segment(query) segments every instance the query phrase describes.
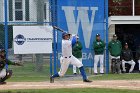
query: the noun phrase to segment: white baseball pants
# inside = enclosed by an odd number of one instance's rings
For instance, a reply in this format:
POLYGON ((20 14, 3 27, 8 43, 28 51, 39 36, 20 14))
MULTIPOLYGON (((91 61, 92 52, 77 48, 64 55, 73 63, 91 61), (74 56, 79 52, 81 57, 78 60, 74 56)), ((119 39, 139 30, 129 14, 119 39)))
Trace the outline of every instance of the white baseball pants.
MULTIPOLYGON (((73 73, 77 73, 77 69, 75 65, 73 65, 73 73)), ((82 58, 78 58, 78 59, 82 64, 82 58)), ((80 74, 80 71, 79 72, 80 74)))
POLYGON ((112 58, 116 59, 120 59, 120 56, 114 57, 116 56, 111 56, 111 59, 114 59, 112 58))
POLYGON ((0 72, 0 78, 4 78, 6 75, 6 69, 2 69, 0 72))
POLYGON ((94 73, 98 73, 97 70, 98 63, 100 60, 100 73, 104 73, 103 63, 104 57, 104 55, 95 55, 94 58, 94 73))
POLYGON ((139 66, 139 72, 140 70, 140 60, 138 60, 139 66))
POLYGON ((122 67, 124 72, 126 72, 125 65, 127 63, 131 65, 131 67, 129 71, 130 72, 132 72, 134 68, 135 64, 135 62, 133 60, 129 61, 124 61, 123 59, 122 63, 122 67))
POLYGON ((75 66, 79 68, 83 66, 82 62, 80 62, 77 58, 72 55, 71 57, 66 57, 68 58, 63 57, 62 60, 61 65, 59 73, 58 71, 59 76, 64 76, 64 75, 66 72, 69 66, 69 64, 75 65, 75 66))

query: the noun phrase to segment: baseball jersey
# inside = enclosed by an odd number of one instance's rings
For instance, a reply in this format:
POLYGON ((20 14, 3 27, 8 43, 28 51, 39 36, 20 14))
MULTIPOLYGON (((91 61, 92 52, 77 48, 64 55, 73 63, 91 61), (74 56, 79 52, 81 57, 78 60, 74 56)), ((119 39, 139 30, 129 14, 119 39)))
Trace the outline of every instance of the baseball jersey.
POLYGON ((105 45, 104 41, 100 40, 100 41, 95 40, 93 43, 93 46, 95 54, 100 55, 98 54, 103 54, 104 52, 105 45))
POLYGON ((74 46, 76 42, 76 37, 75 36, 70 40, 64 40, 63 38, 62 43, 62 56, 67 57, 71 56, 72 54, 72 46, 74 46))
POLYGON ((132 51, 128 48, 129 49, 123 49, 121 53, 121 60, 129 61, 133 60, 133 55, 132 51))
POLYGON ((116 56, 114 57, 120 56, 122 50, 122 46, 120 41, 118 40, 115 41, 113 40, 109 42, 108 48, 110 52, 111 56, 116 56))

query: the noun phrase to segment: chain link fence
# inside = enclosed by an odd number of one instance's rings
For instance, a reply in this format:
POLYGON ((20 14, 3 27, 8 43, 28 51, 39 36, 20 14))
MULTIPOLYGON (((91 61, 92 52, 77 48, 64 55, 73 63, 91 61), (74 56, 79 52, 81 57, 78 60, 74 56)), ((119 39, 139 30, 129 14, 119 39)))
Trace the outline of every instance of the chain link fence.
MULTIPOLYGON (((58 13, 57 12, 58 5, 57 4, 57 0, 6 0, 7 1, 7 6, 5 6, 4 0, 0 0, 0 15, 0 48, 5 48, 5 45, 8 44, 8 52, 7 50, 8 55, 8 59, 14 62, 20 62, 25 66, 20 67, 16 66, 8 66, 8 69, 12 69, 13 71, 13 78, 9 80, 18 81, 43 81, 49 79, 50 75, 50 61, 52 61, 53 66, 54 64, 54 60, 53 55, 51 59, 50 56, 50 54, 24 54, 16 55, 14 54, 13 45, 13 26, 40 26, 53 25, 57 25, 57 16, 58 13), (9 24, 8 25, 8 35, 5 34, 6 29, 5 28, 5 23, 9 24), (5 11, 7 14, 7 23, 5 19, 6 16, 5 11), (7 13, 5 9, 5 8, 7 7, 7 13), (7 38, 7 41, 5 41, 6 39, 4 38, 7 38)), ((93 69, 86 68, 87 75, 88 74, 93 73, 92 70, 93 69)), ((68 72, 65 74, 73 74, 72 72, 72 68, 69 68, 68 72)), ((61 35, 56 33, 56 38, 60 40, 61 35)), ((56 63, 57 67, 57 71, 59 71, 59 63, 56 63)), ((56 55, 56 62, 58 62, 59 56, 56 55)), ((61 51, 56 50, 56 54, 61 51)), ((93 64, 92 61, 91 59, 91 64, 93 64)), ((61 24, 61 23, 62 22, 58 23, 61 24)), ((21 29, 20 29, 18 30, 23 30, 21 29)), ((51 68, 54 69, 54 67, 51 68)))
MULTIPOLYGON (((8 69, 12 69, 13 71, 13 78, 10 80, 23 81, 36 81, 47 80, 50 75, 49 63, 50 61, 50 54, 14 54, 13 45, 13 26, 43 26, 47 25, 52 24, 52 12, 53 12, 51 8, 52 6, 51 0, 50 1, 48 0, 7 0, 7 6, 5 6, 5 0, 0 0, 0 22, 0 48, 5 48, 5 43, 8 42, 8 49, 7 53, 8 55, 8 59, 14 62, 20 62, 24 65, 22 67, 16 66, 8 66, 8 69), (6 18, 5 13, 6 12, 5 7, 7 7, 7 17, 8 31, 8 35, 5 34, 5 16, 6 18), (5 41, 6 39, 5 38, 9 39, 6 41, 5 41)), ((23 29, 18 29, 21 30, 23 29)))
MULTIPOLYGON (((57 15, 57 10, 56 1, 58 0, 6 0, 7 2, 7 6, 5 6, 5 0, 0 0, 0 24, 0 46, 1 50, 3 47, 5 50, 5 45, 8 44, 7 47, 8 45, 7 53, 9 61, 10 60, 13 62, 19 62, 23 64, 23 66, 17 66, 9 65, 8 68, 13 70, 13 75, 10 81, 41 81, 48 80, 50 76, 50 54, 14 54, 13 38, 13 27, 16 26, 41 26, 52 25, 56 25, 57 15), (8 34, 5 33, 6 29, 5 28, 5 24, 6 22, 8 26, 8 34), (5 11, 6 13, 5 7, 7 7, 7 22, 5 20, 5 11), (4 40, 8 39, 7 40, 7 41, 4 40)), ((70 68, 70 70, 66 73, 68 74, 72 74, 72 68, 70 68)), ((52 66, 54 63, 53 56, 52 54, 51 62, 52 60, 52 66)), ((57 71, 59 71, 59 66, 57 63, 57 71)), ((56 61, 58 61, 58 57, 56 55, 56 61)), ((52 67, 52 73, 54 68, 55 67, 52 67)), ((18 29, 21 30, 23 29, 18 29)))

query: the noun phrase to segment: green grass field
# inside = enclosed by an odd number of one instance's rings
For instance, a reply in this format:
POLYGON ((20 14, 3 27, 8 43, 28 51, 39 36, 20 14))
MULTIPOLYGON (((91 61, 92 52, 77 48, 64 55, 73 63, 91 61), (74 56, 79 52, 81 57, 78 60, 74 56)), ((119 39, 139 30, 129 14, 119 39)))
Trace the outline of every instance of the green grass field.
POLYGON ((45 64, 43 66, 43 70, 39 72, 37 70, 36 72, 35 63, 27 62, 23 64, 25 65, 21 67, 19 66, 8 66, 10 67, 8 68, 13 70, 13 74, 11 78, 12 79, 7 80, 10 81, 15 81, 13 82, 18 81, 18 82, 22 81, 20 82, 27 81, 25 82, 30 81, 42 81, 50 79, 48 77, 50 76, 49 72, 50 74, 49 65, 45 64))
POLYGON ((140 91, 138 90, 131 90, 117 89, 108 89, 94 88, 85 88, 79 89, 81 88, 77 88, 73 89, 48 89, 34 90, 12 90, 0 91, 0 93, 140 93, 140 91))
MULTIPOLYGON (((24 65, 23 67, 13 66, 11 66, 8 68, 13 70, 13 76, 7 81, 10 82, 33 82, 48 81, 49 79, 50 74, 49 73, 49 66, 48 64, 44 64, 43 67, 43 71, 39 72, 38 73, 35 69, 35 64, 30 62, 25 64, 24 65)), ((30 90, 32 89, 28 90, 29 89, 25 90, 0 90, 0 93, 140 93, 140 91, 138 90, 132 90, 116 89, 110 89, 94 88, 85 88, 79 89, 81 88, 66 89, 67 88, 63 89, 43 89, 37 90, 39 89, 30 90)), ((140 73, 126 74, 109 74, 99 75, 97 76, 91 75, 88 73, 88 69, 86 67, 86 71, 88 74, 90 79, 94 81, 95 80, 140 80, 140 73)), ((72 74, 72 69, 70 68, 67 72, 66 74, 72 74)))
MULTIPOLYGON (((13 66, 11 66, 8 68, 13 70, 13 76, 7 81, 13 82, 17 81, 18 82, 23 82, 25 81, 28 82, 26 81, 31 82, 46 81, 48 81, 50 76, 49 64, 44 64, 43 67, 43 71, 39 72, 38 73, 35 69, 35 64, 30 62, 26 62, 28 63, 25 63, 23 67, 13 66)), ((105 74, 101 76, 102 75, 97 76, 91 75, 92 74, 88 73, 88 69, 86 67, 86 71, 89 76, 90 79, 95 80, 140 80, 140 73, 124 74, 105 74)), ((69 68, 66 74, 72 75, 72 68, 69 68)))
POLYGON ((95 77, 91 76, 89 77, 93 80, 140 80, 140 74, 138 73, 133 73, 131 74, 107 74, 100 76, 93 76, 95 77))

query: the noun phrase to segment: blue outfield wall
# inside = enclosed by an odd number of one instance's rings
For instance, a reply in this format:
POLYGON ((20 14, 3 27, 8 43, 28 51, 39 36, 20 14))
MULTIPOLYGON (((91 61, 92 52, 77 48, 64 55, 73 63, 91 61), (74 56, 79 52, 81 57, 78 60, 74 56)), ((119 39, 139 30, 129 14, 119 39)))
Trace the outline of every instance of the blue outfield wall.
MULTIPOLYGON (((105 14, 105 0, 63 0, 63 3, 62 0, 57 0, 57 26, 72 34, 78 34, 80 38, 79 40, 80 40, 83 46, 83 51, 82 49, 83 55, 83 62, 84 66, 87 66, 92 67, 93 65, 94 59, 93 42, 95 40, 95 36, 98 32, 101 36, 101 40, 102 38, 105 42, 106 31, 105 14)), ((57 44, 58 54, 58 58, 60 57, 61 53, 61 43, 62 37, 61 39, 62 33, 63 32, 58 32, 57 44)))

